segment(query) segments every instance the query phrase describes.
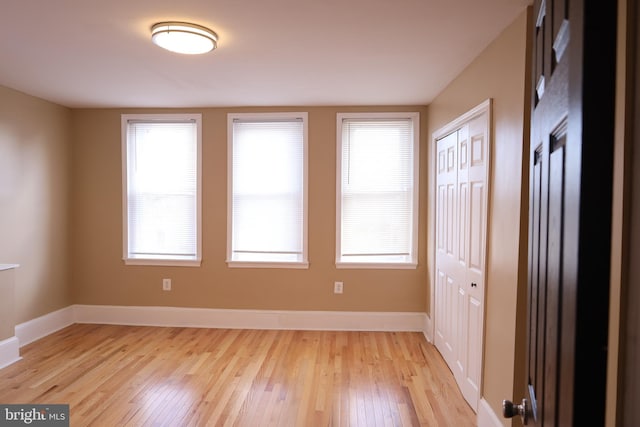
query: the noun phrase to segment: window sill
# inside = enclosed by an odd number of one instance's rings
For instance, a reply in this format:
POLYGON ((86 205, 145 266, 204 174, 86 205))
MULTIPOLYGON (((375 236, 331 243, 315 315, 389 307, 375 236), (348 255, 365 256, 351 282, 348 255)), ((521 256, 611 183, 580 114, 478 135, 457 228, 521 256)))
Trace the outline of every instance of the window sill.
POLYGON ((309 262, 267 262, 245 261, 227 261, 228 268, 254 268, 287 269, 309 269, 309 262))
POLYGON ((344 262, 336 261, 336 269, 417 269, 417 263, 391 263, 371 262, 367 263, 361 262, 344 262))
POLYGON ((165 266, 188 267, 201 267, 201 260, 181 260, 159 259, 149 259, 129 258, 125 258, 124 261, 125 265, 153 266, 165 266))

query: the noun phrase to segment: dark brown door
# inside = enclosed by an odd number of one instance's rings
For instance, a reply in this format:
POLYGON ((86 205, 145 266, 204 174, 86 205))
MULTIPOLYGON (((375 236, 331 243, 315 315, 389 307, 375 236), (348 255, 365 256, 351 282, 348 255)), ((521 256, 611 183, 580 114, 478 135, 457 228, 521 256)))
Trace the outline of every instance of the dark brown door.
POLYGON ((530 152, 529 265, 526 389, 514 404, 505 401, 505 416, 522 415, 526 425, 545 426, 604 425, 606 382, 612 176, 615 70, 616 1, 536 0, 533 8, 532 106, 530 152))

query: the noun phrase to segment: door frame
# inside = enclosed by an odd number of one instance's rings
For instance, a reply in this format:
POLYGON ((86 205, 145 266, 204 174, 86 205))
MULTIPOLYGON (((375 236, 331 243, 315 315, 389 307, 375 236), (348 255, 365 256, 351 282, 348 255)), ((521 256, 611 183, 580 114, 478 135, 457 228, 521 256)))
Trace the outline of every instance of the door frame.
POLYGON ((640 393, 640 363, 638 359, 640 352, 640 313, 640 266, 634 262, 640 255, 640 169, 640 104, 640 80, 636 76, 640 66, 640 27, 637 23, 640 18, 640 6, 628 1, 626 14, 628 30, 625 48, 630 44, 634 49, 627 52, 627 58, 624 91, 618 94, 625 106, 624 129, 618 129, 622 135, 621 159, 623 173, 620 178, 624 183, 623 194, 619 195, 618 203, 622 211, 619 228, 620 243, 617 249, 621 252, 621 261, 617 265, 620 271, 615 279, 620 280, 620 290, 616 301, 620 315, 618 342, 619 358, 612 363, 612 370, 617 370, 616 382, 611 386, 618 388, 609 392, 617 395, 616 404, 607 409, 614 413, 610 418, 620 425, 636 425, 640 420, 640 408, 636 403, 640 393), (634 89, 632 94, 628 92, 629 88, 634 89))
MULTIPOLYGON (((437 159, 437 141, 457 130, 475 118, 486 113, 487 144, 487 159, 485 200, 486 212, 485 220, 482 226, 485 239, 484 245, 483 274, 483 282, 485 287, 482 298, 482 320, 481 330, 482 334, 480 348, 480 376, 478 385, 479 391, 479 403, 482 397, 482 389, 484 373, 484 355, 486 312, 487 279, 489 222, 491 215, 491 210, 489 202, 491 198, 492 187, 491 183, 493 138, 492 131, 493 115, 493 99, 489 98, 460 116, 438 129, 432 133, 430 154, 432 159, 437 159)), ((431 265, 434 266, 430 274, 430 301, 429 316, 430 322, 425 329, 431 342, 435 344, 436 318, 436 285, 437 275, 436 267, 437 251, 434 244, 434 248, 431 258, 431 265)), ((434 242, 437 231, 437 198, 434 193, 430 199, 432 205, 430 209, 434 212, 433 220, 429 229, 434 242)), ((437 169, 434 161, 430 162, 431 168, 430 177, 433 183, 429 188, 435 188, 437 181, 437 169)))

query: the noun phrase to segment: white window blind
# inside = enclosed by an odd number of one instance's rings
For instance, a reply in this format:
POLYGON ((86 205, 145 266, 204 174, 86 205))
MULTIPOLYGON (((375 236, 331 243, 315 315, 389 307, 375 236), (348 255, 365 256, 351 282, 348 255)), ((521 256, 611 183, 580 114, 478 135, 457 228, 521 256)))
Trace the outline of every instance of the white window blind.
POLYGON ((382 117, 378 114, 371 117, 350 118, 346 115, 339 115, 338 126, 339 156, 338 180, 339 184, 338 209, 337 263, 392 264, 416 265, 417 190, 417 117, 382 117))
POLYGON ((230 198, 229 263, 246 263, 247 267, 254 263, 270 263, 274 266, 286 264, 305 266, 307 261, 306 224, 306 114, 299 113, 294 116, 280 115, 230 115, 230 198))
POLYGON ((145 260, 200 261, 199 212, 200 195, 199 190, 199 130, 200 116, 142 118, 129 115, 123 117, 123 125, 126 129, 125 227, 125 259, 129 261, 145 260))

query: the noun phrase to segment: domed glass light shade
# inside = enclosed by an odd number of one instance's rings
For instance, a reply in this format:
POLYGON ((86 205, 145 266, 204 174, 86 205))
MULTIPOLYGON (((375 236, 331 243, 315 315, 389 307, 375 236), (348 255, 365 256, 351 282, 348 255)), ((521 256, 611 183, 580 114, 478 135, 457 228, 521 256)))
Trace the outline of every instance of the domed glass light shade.
POLYGON ((163 48, 173 52, 185 54, 202 54, 211 51, 217 47, 218 38, 216 33, 205 27, 194 24, 182 22, 161 22, 152 26, 151 31, 153 43, 163 48))

